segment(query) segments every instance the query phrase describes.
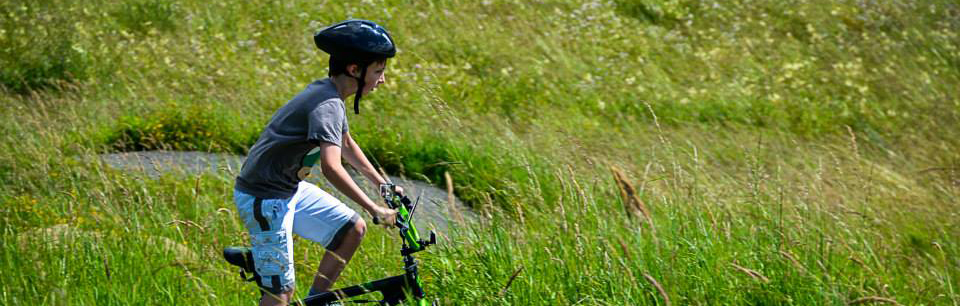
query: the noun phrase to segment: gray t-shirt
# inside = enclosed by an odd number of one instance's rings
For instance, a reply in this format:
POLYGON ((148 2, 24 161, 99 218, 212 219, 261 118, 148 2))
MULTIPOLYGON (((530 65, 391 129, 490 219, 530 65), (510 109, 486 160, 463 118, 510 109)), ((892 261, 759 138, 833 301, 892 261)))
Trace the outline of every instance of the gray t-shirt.
POLYGON ((344 105, 334 85, 328 78, 310 83, 305 89, 276 112, 250 151, 235 182, 235 189, 260 198, 285 198, 292 197, 300 181, 304 179, 319 158, 319 144, 324 141, 342 147, 342 136, 349 131, 344 105))

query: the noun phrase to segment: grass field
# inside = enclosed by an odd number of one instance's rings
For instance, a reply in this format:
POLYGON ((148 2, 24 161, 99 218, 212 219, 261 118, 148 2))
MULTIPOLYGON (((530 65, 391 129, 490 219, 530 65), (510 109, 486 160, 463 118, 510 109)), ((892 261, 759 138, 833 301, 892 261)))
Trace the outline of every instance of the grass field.
MULTIPOLYGON (((960 299, 960 6, 955 1, 785 0, 447 1, 305 1, 17 0, 0 4, 0 270, 0 305, 254 304, 259 294, 219 257, 222 246, 246 244, 245 230, 233 212, 231 175, 170 173, 160 178, 110 169, 96 158, 104 152, 161 149, 245 153, 273 112, 310 82, 325 76, 327 57, 313 46, 310 36, 322 26, 348 18, 373 19, 390 30, 401 50, 388 66, 387 84, 363 100, 360 115, 349 114, 353 136, 387 171, 445 186, 444 172, 452 176, 456 194, 486 218, 451 235, 421 257, 427 292, 445 305, 864 305, 868 304, 957 305, 960 299)), ((400 273, 395 234, 373 228, 338 284, 344 285, 400 273)), ((323 251, 318 245, 296 243, 298 295, 303 298, 323 251)))

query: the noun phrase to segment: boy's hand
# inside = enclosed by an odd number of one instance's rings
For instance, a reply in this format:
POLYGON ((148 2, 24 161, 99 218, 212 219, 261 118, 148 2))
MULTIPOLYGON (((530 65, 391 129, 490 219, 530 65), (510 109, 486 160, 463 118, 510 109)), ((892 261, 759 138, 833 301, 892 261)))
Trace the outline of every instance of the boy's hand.
POLYGON ((395 226, 396 222, 396 210, 376 205, 373 212, 372 210, 370 215, 373 215, 373 219, 375 224, 381 225, 388 228, 395 226))

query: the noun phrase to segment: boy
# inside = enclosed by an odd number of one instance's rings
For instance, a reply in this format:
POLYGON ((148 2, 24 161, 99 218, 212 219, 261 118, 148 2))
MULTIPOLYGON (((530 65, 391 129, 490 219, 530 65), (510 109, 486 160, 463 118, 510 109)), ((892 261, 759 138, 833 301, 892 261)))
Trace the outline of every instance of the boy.
MULTIPOLYGON (((372 181, 379 184, 387 183, 365 157, 361 149, 349 134, 344 100, 355 93, 354 110, 358 114, 360 97, 385 82, 384 72, 387 59, 395 56, 394 42, 387 31, 375 23, 364 20, 348 20, 323 29, 313 37, 317 47, 330 54, 329 78, 314 82, 275 113, 250 152, 235 183, 234 201, 251 237, 254 277, 263 292, 259 305, 287 305, 292 297, 295 284, 291 232, 323 245, 327 250, 321 261, 310 291, 311 295, 329 290, 358 247, 366 230, 366 224, 352 209, 311 183, 303 181, 317 161, 326 179, 340 191, 386 225, 393 225, 397 216, 394 210, 375 204, 358 187, 342 166, 341 157, 372 181)), ((223 251, 228 260, 242 250, 229 248, 223 251)))

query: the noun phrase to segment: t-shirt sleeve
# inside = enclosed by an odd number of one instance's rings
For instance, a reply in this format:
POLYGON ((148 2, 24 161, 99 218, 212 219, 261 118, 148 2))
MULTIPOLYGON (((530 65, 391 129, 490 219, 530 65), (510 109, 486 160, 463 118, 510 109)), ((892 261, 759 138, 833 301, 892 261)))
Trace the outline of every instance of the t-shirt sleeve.
POLYGON ((327 101, 317 106, 308 116, 308 130, 307 135, 309 141, 318 144, 321 142, 327 142, 338 146, 342 146, 342 137, 345 132, 346 120, 344 110, 341 103, 337 103, 333 101, 327 101))

